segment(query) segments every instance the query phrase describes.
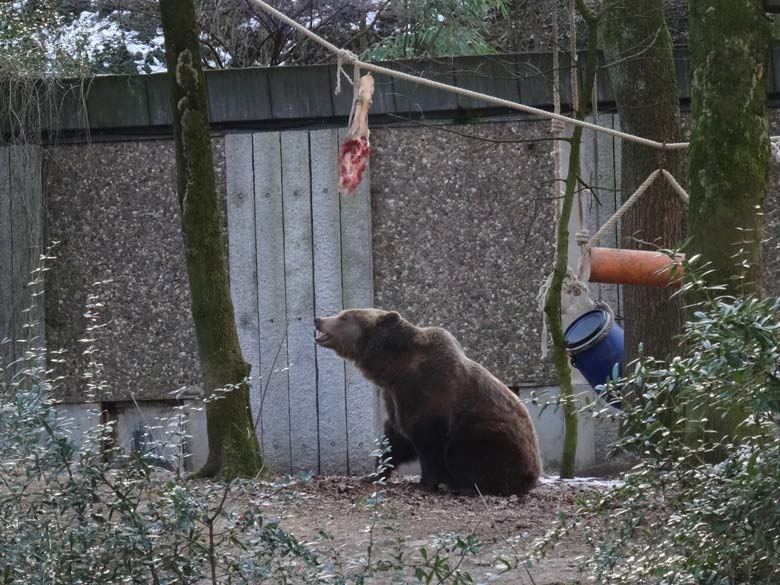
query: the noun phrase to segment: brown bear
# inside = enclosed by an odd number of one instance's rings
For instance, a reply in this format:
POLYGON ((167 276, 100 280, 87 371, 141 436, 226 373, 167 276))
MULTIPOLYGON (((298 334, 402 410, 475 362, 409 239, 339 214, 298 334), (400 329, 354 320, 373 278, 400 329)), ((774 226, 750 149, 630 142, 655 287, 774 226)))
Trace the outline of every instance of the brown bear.
POLYGON ((542 469, 536 433, 528 411, 518 397, 482 366, 468 358, 455 338, 445 329, 434 327, 420 328, 403 319, 397 312, 374 309, 344 310, 336 316, 315 319, 316 343, 353 362, 367 378, 382 389, 388 415, 384 430, 391 446, 390 463, 394 466, 419 458, 421 469, 421 486, 435 491, 441 483, 457 493, 485 493, 505 495, 526 493, 535 486, 542 469))

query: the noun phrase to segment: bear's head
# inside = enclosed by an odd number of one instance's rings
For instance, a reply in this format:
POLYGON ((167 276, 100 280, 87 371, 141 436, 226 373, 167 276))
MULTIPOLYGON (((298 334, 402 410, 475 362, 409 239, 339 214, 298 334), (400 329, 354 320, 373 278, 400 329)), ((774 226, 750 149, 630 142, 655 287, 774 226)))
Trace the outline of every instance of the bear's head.
POLYGON ((414 338, 414 326, 405 321, 398 312, 375 309, 349 309, 330 317, 316 318, 314 322, 317 333, 314 341, 320 346, 334 350, 340 357, 357 362, 362 362, 375 356, 386 356, 400 353, 409 348, 414 338))

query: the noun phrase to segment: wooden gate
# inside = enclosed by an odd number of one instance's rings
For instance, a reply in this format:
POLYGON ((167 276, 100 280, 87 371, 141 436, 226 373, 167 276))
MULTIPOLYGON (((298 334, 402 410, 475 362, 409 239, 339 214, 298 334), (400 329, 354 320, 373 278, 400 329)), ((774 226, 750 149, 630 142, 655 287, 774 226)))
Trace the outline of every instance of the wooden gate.
POLYGON ((343 198, 337 193, 339 131, 329 130, 228 134, 225 138, 228 225, 231 286, 240 341, 245 359, 252 364, 251 401, 266 464, 276 472, 310 471, 329 474, 366 473, 374 466, 369 454, 379 430, 376 390, 349 364, 313 343, 315 315, 331 315, 344 308, 373 306, 373 284, 369 179, 366 175, 355 198, 343 198))

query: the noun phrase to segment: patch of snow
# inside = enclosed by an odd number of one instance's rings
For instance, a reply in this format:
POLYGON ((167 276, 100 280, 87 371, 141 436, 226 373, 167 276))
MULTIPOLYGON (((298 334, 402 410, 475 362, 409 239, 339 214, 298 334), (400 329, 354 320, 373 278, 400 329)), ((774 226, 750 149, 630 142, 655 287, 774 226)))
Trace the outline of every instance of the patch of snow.
POLYGON ((565 485, 579 487, 588 487, 609 489, 622 486, 625 483, 621 480, 612 480, 600 478, 586 477, 576 477, 572 479, 561 479, 556 476, 544 476, 539 478, 539 483, 545 485, 565 485))
MULTIPOLYGON (((63 54, 79 61, 94 62, 100 57, 108 53, 124 48, 132 57, 138 73, 165 71, 165 65, 162 51, 164 44, 161 32, 150 41, 141 40, 138 31, 124 30, 114 18, 123 14, 119 10, 105 16, 93 11, 83 11, 68 24, 53 30, 46 28, 35 34, 34 38, 43 48, 46 55, 52 63, 56 62, 58 57, 63 54)), ((110 66, 109 61, 102 61, 105 68, 110 66)))
POLYGON ((253 16, 247 20, 239 24, 237 28, 242 29, 255 30, 261 28, 262 24, 258 19, 253 16))

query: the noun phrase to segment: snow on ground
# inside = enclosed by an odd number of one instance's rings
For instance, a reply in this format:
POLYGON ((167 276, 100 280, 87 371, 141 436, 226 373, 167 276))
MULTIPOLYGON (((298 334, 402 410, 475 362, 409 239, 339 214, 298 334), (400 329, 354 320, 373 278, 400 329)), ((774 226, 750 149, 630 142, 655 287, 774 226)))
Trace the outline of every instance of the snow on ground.
POLYGON ((623 480, 608 479, 589 477, 576 477, 572 479, 562 479, 556 476, 544 476, 540 478, 539 483, 545 485, 553 485, 557 484, 598 489, 609 489, 622 486, 623 480))
MULTIPOLYGON (((165 71, 164 48, 162 31, 158 29, 157 35, 148 41, 142 39, 137 31, 123 29, 118 20, 123 15, 123 11, 114 11, 108 14, 101 14, 95 11, 83 11, 70 22, 51 28, 43 28, 33 35, 34 40, 40 44, 50 62, 56 63, 62 55, 66 55, 76 61, 96 63, 118 49, 125 48, 132 58, 139 74, 165 71)), ((108 67, 111 63, 104 61, 103 66, 108 67)))

